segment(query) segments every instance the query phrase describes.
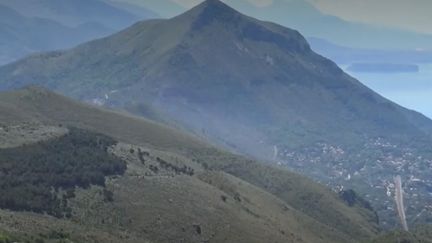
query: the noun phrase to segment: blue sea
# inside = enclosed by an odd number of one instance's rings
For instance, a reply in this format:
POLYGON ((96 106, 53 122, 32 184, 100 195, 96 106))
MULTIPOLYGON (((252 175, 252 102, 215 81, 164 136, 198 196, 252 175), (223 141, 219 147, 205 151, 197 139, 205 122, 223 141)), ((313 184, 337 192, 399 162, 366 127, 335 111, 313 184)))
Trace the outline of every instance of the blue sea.
POLYGON ((345 71, 357 79, 370 88, 387 98, 407 108, 415 110, 422 113, 432 119, 432 64, 419 64, 420 70, 418 73, 366 73, 350 72, 346 70, 346 67, 341 66, 345 71))

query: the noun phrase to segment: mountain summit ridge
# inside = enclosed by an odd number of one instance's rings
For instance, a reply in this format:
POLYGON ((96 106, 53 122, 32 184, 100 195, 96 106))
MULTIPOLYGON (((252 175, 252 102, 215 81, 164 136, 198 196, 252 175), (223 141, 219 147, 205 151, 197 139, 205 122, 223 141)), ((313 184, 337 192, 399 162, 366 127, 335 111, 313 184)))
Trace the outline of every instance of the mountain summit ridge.
MULTIPOLYGON (((234 29, 235 31, 239 31, 239 38, 250 38, 261 41, 267 41, 270 39, 277 41, 280 45, 284 45, 284 35, 272 35, 267 33, 275 31, 271 28, 284 28, 285 30, 283 33, 297 39, 298 43, 298 50, 307 51, 311 51, 308 43, 298 31, 294 30, 268 22, 263 22, 251 17, 245 15, 219 0, 206 0, 197 6, 177 17, 178 18, 188 18, 192 19, 192 24, 191 31, 199 31, 215 22, 218 22, 228 29, 232 31, 235 26, 239 29, 234 29)), ((289 43, 292 45, 295 43, 289 43)))
POLYGON ((195 28, 199 28, 200 25, 203 26, 212 22, 216 20, 225 20, 229 21, 239 17, 240 13, 230 7, 222 2, 218 0, 206 0, 200 4, 190 10, 179 16, 180 18, 183 16, 195 16, 195 20, 194 22, 195 28))

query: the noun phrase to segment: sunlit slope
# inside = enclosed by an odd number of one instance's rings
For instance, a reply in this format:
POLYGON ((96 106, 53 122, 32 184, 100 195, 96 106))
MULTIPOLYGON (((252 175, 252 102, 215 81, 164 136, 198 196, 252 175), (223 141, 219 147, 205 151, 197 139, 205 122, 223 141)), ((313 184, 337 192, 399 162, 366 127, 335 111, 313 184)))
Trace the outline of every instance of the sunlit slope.
MULTIPOLYGON (((107 179, 106 188, 114 193, 113 202, 106 202, 100 196, 98 186, 91 189, 79 189, 70 204, 73 210, 72 221, 25 213, 12 213, 20 231, 38 232, 39 227, 58 229, 58 223, 74 237, 73 230, 79 228, 74 222, 93 225, 85 231, 99 239, 106 237, 112 240, 122 238, 124 228, 129 231, 129 242, 138 242, 142 238, 157 242, 170 242, 179 237, 191 243, 208 239, 212 242, 262 242, 269 239, 273 242, 345 242, 352 239, 361 241, 372 237, 378 232, 373 211, 357 206, 349 207, 334 193, 322 186, 284 169, 271 167, 215 148, 189 135, 144 119, 111 111, 80 103, 40 88, 31 87, 26 89, 0 94, 0 124, 4 127, 30 127, 35 124, 58 127, 77 127, 101 133, 117 139, 120 143, 113 148, 112 153, 127 162, 128 168, 124 175, 107 179), (32 224, 25 223, 24 219, 33 219, 32 224), (182 168, 193 168, 192 174, 182 168), (88 203, 94 206, 88 208, 88 203)), ((17 229, 8 221, 2 224, 5 230, 17 229)), ((54 136, 50 141, 57 143, 54 136)), ((1 212, 7 216, 11 213, 1 212)))

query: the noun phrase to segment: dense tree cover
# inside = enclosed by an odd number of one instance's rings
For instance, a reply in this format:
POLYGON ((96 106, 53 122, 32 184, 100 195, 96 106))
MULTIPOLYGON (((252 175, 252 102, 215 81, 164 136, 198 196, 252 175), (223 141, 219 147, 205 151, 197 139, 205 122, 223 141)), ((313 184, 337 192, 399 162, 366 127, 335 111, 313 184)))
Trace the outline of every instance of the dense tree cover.
POLYGON ((350 207, 357 205, 361 206, 370 210, 374 210, 373 209, 369 202, 364 199, 357 194, 354 190, 348 189, 350 190, 344 190, 339 192, 339 195, 341 199, 347 203, 350 207))
POLYGON ((115 144, 114 140, 105 136, 79 129, 71 128, 68 134, 59 138, 30 145, 26 145, 16 148, 0 149, 0 207, 18 211, 31 211, 41 213, 47 213, 58 217, 69 216, 71 211, 67 206, 67 199, 75 196, 74 191, 75 187, 87 188, 91 185, 105 186, 105 176, 123 174, 126 169, 125 162, 107 152, 108 147, 115 144), (59 189, 64 192, 60 197, 59 189))
POLYGON ((345 203, 351 207, 358 206, 365 208, 373 212, 375 216, 375 221, 378 225, 380 223, 379 218, 377 213, 370 203, 366 200, 357 194, 354 190, 350 189, 348 190, 344 190, 339 192, 340 197, 345 203))
POLYGON ((70 234, 66 232, 62 229, 58 230, 52 230, 46 233, 39 233, 38 235, 34 235, 26 233, 22 233, 16 232, 12 233, 2 232, 0 229, 0 243, 49 243, 47 242, 56 243, 60 243, 73 242, 69 240, 70 238, 70 234))

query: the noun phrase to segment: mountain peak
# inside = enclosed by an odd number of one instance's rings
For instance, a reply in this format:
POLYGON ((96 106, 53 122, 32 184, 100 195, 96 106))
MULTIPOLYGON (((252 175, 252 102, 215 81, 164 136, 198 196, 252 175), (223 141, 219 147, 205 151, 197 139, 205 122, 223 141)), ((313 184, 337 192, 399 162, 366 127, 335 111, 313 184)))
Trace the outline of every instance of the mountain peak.
POLYGON ((216 21, 224 21, 222 22, 232 21, 241 16, 241 14, 226 4, 219 0, 206 0, 188 11, 181 15, 181 17, 193 19, 193 25, 194 29, 199 29, 216 21))
POLYGON ((219 7, 226 8, 230 8, 230 7, 221 1, 219 0, 206 0, 196 6, 199 7, 206 7, 221 8, 219 7))

